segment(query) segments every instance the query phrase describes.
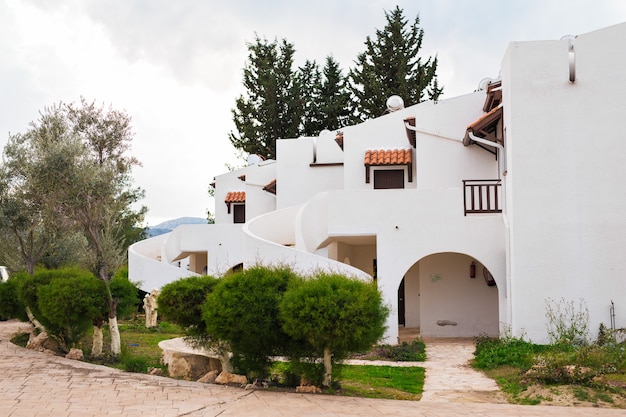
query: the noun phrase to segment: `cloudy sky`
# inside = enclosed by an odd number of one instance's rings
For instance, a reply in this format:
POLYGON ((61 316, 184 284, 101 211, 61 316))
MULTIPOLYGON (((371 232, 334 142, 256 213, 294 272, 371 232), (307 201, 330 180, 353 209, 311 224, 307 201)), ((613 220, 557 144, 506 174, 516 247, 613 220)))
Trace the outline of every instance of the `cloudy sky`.
POLYGON ((284 38, 295 45, 297 66, 310 58, 322 64, 325 57, 330 54, 347 70, 364 47, 363 41, 385 25, 384 11, 399 5, 411 20, 419 14, 425 35, 421 56, 437 55, 439 59, 438 80, 444 87, 444 99, 474 91, 481 78, 498 76, 501 60, 509 42, 558 39, 567 34, 581 34, 626 21, 626 2, 622 0, 412 0, 228 0, 0 0, 0 146, 4 147, 9 133, 24 132, 42 109, 56 103, 78 101, 81 95, 91 101, 124 110, 133 117, 134 136, 132 152, 144 165, 134 171, 135 184, 145 189, 147 196, 141 203, 149 208, 147 223, 152 226, 163 220, 185 216, 204 217, 207 209, 213 210, 214 203, 206 191, 213 177, 226 171, 225 164, 241 165, 227 137, 233 127, 230 111, 241 92, 242 69, 247 56, 246 43, 254 41, 255 34, 269 39, 284 38))

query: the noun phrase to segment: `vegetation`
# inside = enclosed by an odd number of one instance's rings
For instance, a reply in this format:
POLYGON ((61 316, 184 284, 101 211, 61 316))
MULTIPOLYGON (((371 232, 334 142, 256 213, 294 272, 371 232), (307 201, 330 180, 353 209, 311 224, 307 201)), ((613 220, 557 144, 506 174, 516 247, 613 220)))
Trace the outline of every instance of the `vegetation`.
POLYGON ((423 386, 425 378, 425 369, 420 367, 403 367, 381 366, 366 365, 362 366, 344 365, 340 365, 336 376, 341 380, 341 386, 340 391, 342 395, 363 397, 370 398, 381 398, 401 400, 419 400, 423 391, 423 386))
POLYGON ((548 345, 535 345, 521 338, 505 337, 498 339, 479 337, 476 341, 474 367, 484 370, 488 375, 494 378, 504 392, 508 393, 513 403, 534 404, 549 400, 555 396, 557 391, 570 393, 579 401, 601 402, 612 403, 616 398, 626 407, 626 392, 622 381, 626 372, 626 343, 615 339, 613 332, 601 325, 598 340, 592 344, 587 341, 588 330, 588 313, 582 301, 576 307, 573 303, 562 300, 557 303, 548 299, 546 310, 548 330, 552 343, 548 345), (553 395, 539 394, 537 387, 551 387, 553 395))
POLYGON ((5 282, 0 281, 0 320, 7 320, 13 318, 17 318, 23 321, 27 320, 26 312, 23 304, 19 302, 18 293, 18 277, 12 276, 5 282))
MULTIPOLYGON (((143 196, 143 190, 132 188, 131 170, 140 162, 127 154, 133 137, 129 116, 123 112, 96 106, 81 99, 80 103, 59 104, 44 110, 26 133, 11 135, 4 150, 4 159, 0 171, 0 237, 0 255, 10 260, 18 259, 22 264, 13 266, 15 270, 25 270, 32 275, 39 264, 44 263, 49 266, 79 265, 90 270, 104 283, 107 297, 107 316, 113 340, 111 347, 113 355, 119 353, 120 345, 116 322, 118 301, 114 297, 110 286, 114 272, 125 262, 124 250, 131 243, 144 237, 143 229, 137 226, 143 219, 146 208, 134 211, 129 207, 143 196)), ((100 330, 103 323, 95 321, 100 330)))
MULTIPOLYGON (((291 372, 316 384, 322 383, 325 368, 330 373, 332 361, 337 361, 356 351, 369 349, 383 334, 387 309, 383 306, 381 296, 374 285, 337 275, 321 274, 310 277, 300 277, 287 267, 265 267, 257 266, 217 279, 210 277, 185 278, 165 286, 159 298, 161 316, 182 326, 188 337, 198 345, 229 350, 233 354, 232 361, 236 371, 247 374, 251 378, 268 376, 273 356, 284 356, 291 359, 291 372), (320 366, 314 358, 326 357, 326 363, 320 366)), ((330 379, 325 379, 325 385, 330 386, 330 379)))
POLYGON ((207 333, 205 322, 202 316, 202 308, 208 296, 213 290, 218 282, 217 278, 209 276, 203 276, 199 277, 193 277, 183 278, 165 285, 161 290, 158 301, 158 309, 159 317, 163 320, 178 324, 182 326, 188 336, 203 339, 207 333))
POLYGON ((321 385, 330 386, 332 381, 332 363, 345 358, 353 352, 369 348, 379 340, 384 333, 384 325, 388 312, 382 301, 382 297, 376 286, 335 274, 320 273, 312 277, 293 280, 290 288, 280 303, 280 316, 285 332, 296 340, 303 340, 314 349, 315 357, 324 357, 324 374, 321 385))
MULTIPOLYGON (((104 283, 87 270, 76 268, 65 268, 56 270, 38 270, 34 275, 18 274, 10 279, 16 282, 16 292, 21 306, 29 309, 31 313, 45 328, 49 336, 58 343, 62 350, 67 351, 72 347, 77 346, 82 337, 86 334, 93 323, 108 315, 107 290, 104 283)), ((121 270, 113 278, 111 282, 111 290, 120 306, 120 312, 129 313, 135 309, 138 303, 137 288, 129 281, 125 270, 121 270)))
POLYGON ((408 106, 428 99, 436 100, 444 91, 438 86, 436 73, 438 62, 436 57, 424 60, 419 56, 424 34, 419 25, 419 16, 410 25, 401 8, 397 7, 390 12, 384 12, 387 23, 383 30, 376 30, 376 39, 366 38, 364 52, 358 54, 355 67, 346 76, 331 55, 327 56, 322 69, 317 62, 308 60, 300 67, 294 70, 293 59, 296 47, 285 39, 270 41, 257 36, 253 43, 248 44, 248 58, 243 71, 243 85, 246 91, 236 101, 232 114, 236 130, 229 133, 229 139, 235 148, 250 154, 258 154, 268 158, 276 158, 275 139, 317 135, 324 129, 337 130, 349 124, 380 116, 385 109, 385 100, 392 95, 400 95, 408 106))
POLYGON ((371 360, 386 360, 393 361, 416 362, 426 361, 425 345, 421 340, 417 339, 409 343, 407 342, 403 342, 397 345, 391 345, 387 344, 374 346, 370 351, 355 356, 365 358, 371 360))
POLYGON ((356 112, 361 120, 382 115, 387 97, 398 94, 408 106, 428 99, 437 100, 444 90, 438 86, 436 74, 438 59, 430 57, 424 62, 419 55, 423 40, 424 32, 420 27, 419 15, 410 26, 402 10, 397 5, 394 10, 385 13, 387 23, 383 30, 376 30, 376 38, 372 39, 368 36, 365 42, 366 50, 358 55, 355 68, 351 70, 349 75, 352 92, 355 98, 356 112))
MULTIPOLYGON (((425 377, 424 369, 419 367, 368 366, 340 365, 334 368, 334 380, 339 381, 334 388, 326 391, 328 393, 349 396, 406 400, 419 400, 423 391, 423 385, 425 377)), ((148 329, 144 325, 142 320, 137 320, 120 321, 120 330, 122 338, 122 354, 114 361, 105 364, 131 372, 147 373, 150 368, 161 368, 166 375, 167 370, 160 363, 161 349, 157 346, 160 341, 181 336, 183 332, 182 328, 162 320, 157 327, 148 329)), ((300 384, 301 375, 314 375, 316 372, 311 364, 295 364, 300 368, 293 370, 294 362, 272 362, 270 369, 270 380, 274 387, 290 389, 300 384)))
POLYGON ((241 372, 247 373, 252 377, 263 377, 267 374, 272 356, 283 355, 291 356, 292 352, 301 352, 297 342, 285 333, 279 315, 279 304, 287 289, 289 282, 295 278, 295 274, 287 268, 266 268, 258 266, 221 278, 202 307, 207 333, 216 339, 227 343, 233 355, 233 366, 241 372))

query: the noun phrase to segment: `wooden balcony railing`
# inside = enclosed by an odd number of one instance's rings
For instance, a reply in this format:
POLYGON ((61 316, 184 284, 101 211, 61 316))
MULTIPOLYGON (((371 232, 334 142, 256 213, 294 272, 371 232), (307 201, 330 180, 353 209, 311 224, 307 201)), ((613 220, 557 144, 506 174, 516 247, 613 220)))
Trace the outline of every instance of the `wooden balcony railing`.
POLYGON ((502 209, 500 192, 501 186, 501 180, 463 180, 464 190, 464 211, 465 215, 469 214, 486 213, 501 213, 502 209))

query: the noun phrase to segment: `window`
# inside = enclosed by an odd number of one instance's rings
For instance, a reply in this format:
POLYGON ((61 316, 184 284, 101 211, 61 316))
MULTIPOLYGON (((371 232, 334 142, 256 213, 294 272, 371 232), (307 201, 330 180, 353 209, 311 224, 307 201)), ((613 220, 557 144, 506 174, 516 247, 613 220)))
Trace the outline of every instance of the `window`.
POLYGON ((233 205, 233 210, 234 216, 233 214, 234 223, 245 223, 245 204, 237 204, 233 205))
POLYGON ((393 170, 374 170, 374 189, 404 189, 404 169, 395 169, 393 170))

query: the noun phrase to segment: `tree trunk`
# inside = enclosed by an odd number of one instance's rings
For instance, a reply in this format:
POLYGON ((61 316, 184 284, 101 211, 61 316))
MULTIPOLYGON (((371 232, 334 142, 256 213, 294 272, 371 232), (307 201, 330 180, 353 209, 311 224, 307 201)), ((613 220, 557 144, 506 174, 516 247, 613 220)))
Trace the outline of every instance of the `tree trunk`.
POLYGON ((121 341, 120 334, 117 321, 117 317, 109 317, 109 324, 111 339, 111 354, 114 356, 118 356, 121 352, 121 341))
POLYGON ((323 378, 322 385, 326 387, 330 387, 332 380, 332 354, 330 348, 324 348, 324 374, 323 378))
POLYGON ((98 325, 94 324, 93 331, 93 335, 91 355, 94 357, 98 357, 102 356, 103 346, 103 337, 102 324, 98 325))
POLYGON ((222 347, 218 347, 217 349, 219 353, 219 359, 221 364, 222 370, 228 372, 232 373, 233 372, 233 368, 230 357, 230 353, 229 350, 222 347))
POLYGON ((45 328, 35 317, 32 313, 29 307, 26 307, 26 313, 29 320, 33 325, 38 330, 43 333, 47 333, 45 328))

